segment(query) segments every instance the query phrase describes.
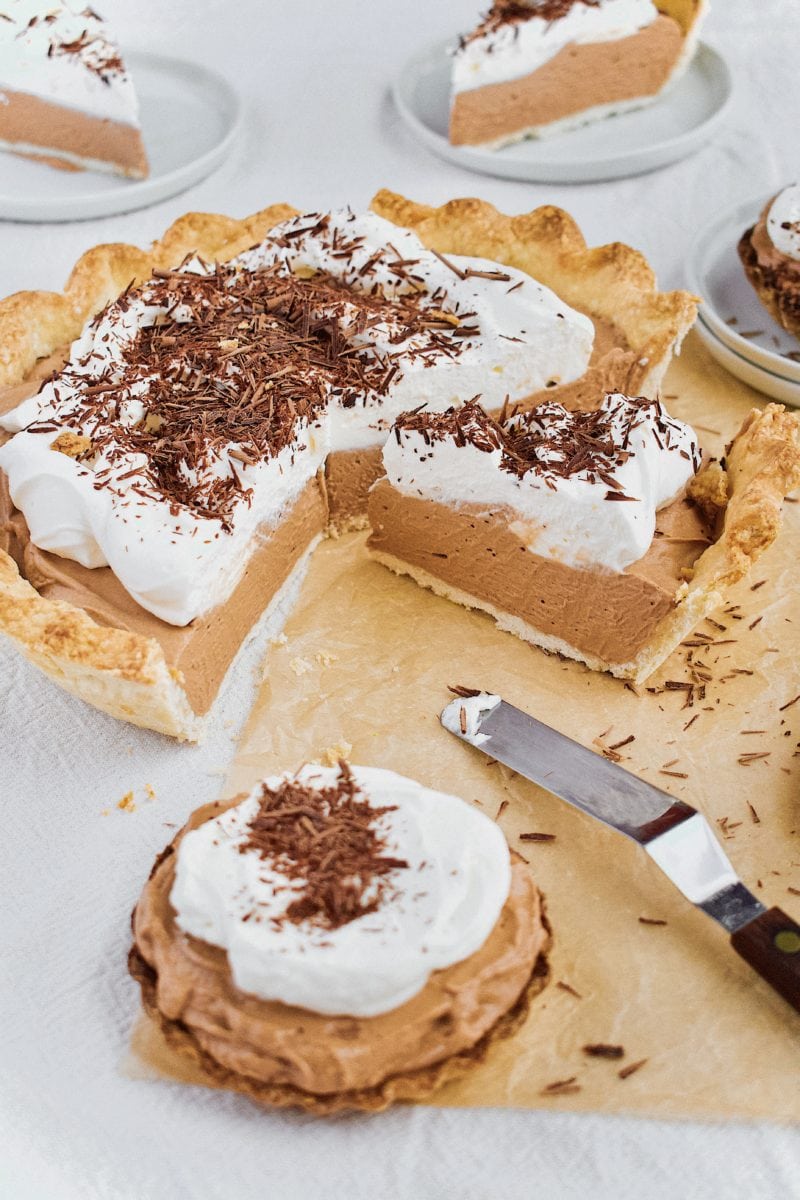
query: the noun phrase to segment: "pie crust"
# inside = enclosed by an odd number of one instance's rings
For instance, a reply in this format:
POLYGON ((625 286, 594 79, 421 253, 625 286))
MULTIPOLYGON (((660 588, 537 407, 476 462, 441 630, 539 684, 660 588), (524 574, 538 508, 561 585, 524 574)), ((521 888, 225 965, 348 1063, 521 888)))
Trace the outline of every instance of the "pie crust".
MULTIPOLYGON (((602 367, 607 387, 635 394, 654 394, 696 315, 696 299, 685 292, 658 293, 654 274, 642 255, 619 243, 589 249, 572 218, 550 205, 510 218, 479 199, 454 200, 437 209, 417 204, 384 189, 373 200, 372 209, 396 224, 412 228, 428 246, 438 251, 486 257, 528 272, 571 305, 613 325, 621 334, 627 349, 614 348, 587 372, 587 391, 602 367)), ((78 607, 42 597, 20 574, 12 558, 0 550, 0 628, 30 660, 65 689, 114 716, 181 739, 199 740, 205 723, 191 710, 178 672, 171 672, 157 638, 99 625, 78 607)), ((271 227, 297 213, 288 205, 273 205, 241 221, 221 215, 192 213, 178 219, 148 251, 124 244, 99 245, 85 253, 75 265, 63 293, 22 291, 0 302, 0 387, 24 383, 38 363, 76 339, 86 321, 133 283, 139 286, 157 269, 176 268, 192 251, 209 260, 227 261, 264 238, 271 227)), ((695 620, 689 603, 682 610, 690 628, 695 620)))

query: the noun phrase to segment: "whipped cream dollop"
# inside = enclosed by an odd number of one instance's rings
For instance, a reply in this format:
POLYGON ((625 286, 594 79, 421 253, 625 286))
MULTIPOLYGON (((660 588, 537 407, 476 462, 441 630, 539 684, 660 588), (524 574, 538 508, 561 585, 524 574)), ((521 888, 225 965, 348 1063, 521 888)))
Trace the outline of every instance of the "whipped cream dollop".
POLYGON ((489 407, 581 376, 589 363, 594 333, 592 323, 524 273, 483 260, 453 256, 443 262, 414 235, 374 215, 345 211, 297 217, 275 228, 266 240, 218 273, 195 259, 165 280, 156 280, 111 304, 89 323, 73 346, 67 368, 0 420, 0 427, 15 435, 0 449, 0 468, 7 473, 12 501, 25 515, 34 545, 92 568, 108 565, 136 602, 166 622, 183 626, 223 602, 235 588, 262 533, 274 527, 333 450, 383 445, 394 416, 423 399, 433 409, 444 409, 480 393, 489 407), (279 386, 306 396, 306 409, 296 414, 292 394, 282 398, 283 421, 293 421, 291 435, 256 450, 236 398, 267 405, 276 381, 256 377, 241 354, 237 304, 245 304, 250 322, 268 320, 240 290, 261 270, 275 295, 276 279, 324 278, 310 302, 312 317, 337 328, 344 356, 357 355, 359 376, 315 367, 313 352, 290 367, 272 363, 268 375, 295 372, 279 386), (174 397, 164 391, 167 379, 193 407, 181 428, 194 447, 190 458, 173 457, 168 495, 151 466, 174 434, 174 397), (181 326, 190 343, 214 331, 207 318, 212 300, 228 322, 226 335, 203 349, 209 368, 188 367, 181 326), (136 363, 137 339, 168 321, 174 349, 158 344, 157 367, 136 363), (209 389, 207 374, 215 371, 213 404, 222 388, 232 406, 231 433, 216 405, 213 443, 203 444, 209 389), (91 441, 85 453, 73 456, 51 449, 65 431, 91 441), (203 503, 190 504, 178 485, 203 492, 203 503), (152 428, 162 440, 157 445, 138 433, 152 428), (228 498, 224 514, 213 507, 222 493, 228 498))
POLYGON ((693 429, 669 417, 660 402, 609 394, 596 413, 574 413, 550 402, 504 421, 494 421, 475 404, 440 417, 419 412, 401 418, 382 455, 388 480, 398 491, 449 506, 474 505, 486 510, 507 509, 511 530, 536 554, 577 568, 602 567, 618 573, 644 556, 653 540, 657 511, 674 500, 700 465, 700 451, 693 429))
POLYGON ((561 0, 529 0, 530 16, 505 20, 501 4, 496 6, 478 30, 463 39, 454 53, 452 68, 452 89, 454 93, 505 82, 530 74, 555 57, 568 45, 618 40, 635 34, 655 21, 659 14, 653 0, 575 0, 568 6, 561 0))
MULTIPOLYGON (((398 1007, 421 991, 432 972, 465 960, 483 946, 499 917, 510 888, 510 855, 503 833, 490 819, 458 797, 432 790, 388 770, 356 766, 349 769, 359 800, 378 810, 372 826, 382 842, 381 853, 404 864, 385 874, 374 910, 334 926, 312 919, 286 919, 292 903, 303 892, 304 880, 289 862, 272 861, 247 844, 262 803, 262 785, 241 803, 186 834, 180 842, 170 900, 179 929, 225 951, 234 983, 245 993, 326 1014, 372 1017, 398 1007)), ((307 764, 295 775, 271 776, 263 786, 274 794, 287 779, 313 791, 339 786, 341 768, 307 764)))
POLYGON ((767 229, 770 239, 777 250, 782 254, 796 261, 800 261, 800 184, 793 184, 782 190, 774 199, 767 214, 767 229))
POLYGON ((481 733, 480 728, 483 717, 501 703, 501 696, 489 693, 481 692, 474 695, 460 697, 450 702, 441 713, 441 723, 448 731, 479 748, 488 741, 488 735, 481 733))
POLYGON ((138 101, 130 78, 121 59, 119 49, 104 21, 85 3, 42 4, 40 0, 2 0, 0 11, 0 106, 4 90, 25 93, 93 116, 139 127, 138 101))

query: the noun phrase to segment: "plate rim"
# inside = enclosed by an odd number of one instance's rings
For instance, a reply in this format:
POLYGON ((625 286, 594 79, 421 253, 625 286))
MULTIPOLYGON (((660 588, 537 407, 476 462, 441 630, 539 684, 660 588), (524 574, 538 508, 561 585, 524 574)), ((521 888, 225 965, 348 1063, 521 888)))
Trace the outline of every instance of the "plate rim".
MULTIPOLYGON (((497 177, 547 183, 587 183, 632 176, 657 169, 690 154, 709 138, 728 113, 734 94, 734 77, 723 54, 707 42, 699 41, 686 73, 698 63, 706 63, 721 85, 723 96, 717 108, 701 122, 689 130, 647 146, 616 151, 603 157, 579 158, 564 161, 507 159, 508 167, 503 171, 503 159, 493 152, 469 147, 453 147, 446 137, 430 127, 418 114, 405 89, 423 63, 443 59, 448 50, 455 46, 456 40, 451 37, 436 42, 410 56, 392 79, 391 92, 394 104, 408 128, 435 153, 462 168, 497 177), (579 177, 573 174, 579 167, 583 171, 579 177), (671 154, 685 147, 685 154, 671 154)), ((677 89, 685 76, 674 81, 677 89)))
POLYGON ((778 402, 800 408, 800 381, 778 376, 739 354, 719 338, 713 330, 703 320, 698 320, 696 327, 698 335, 707 349, 723 369, 741 382, 778 402), (738 363, 762 379, 767 386, 771 380, 781 387, 780 393, 765 386, 761 386, 737 371, 718 355, 717 351, 738 363))
POLYGON ((716 234, 735 221, 754 221, 774 192, 762 192, 740 201, 719 213, 699 229, 689 245, 684 273, 689 289, 701 297, 699 315, 706 327, 728 348, 742 358, 770 374, 800 385, 800 365, 774 351, 747 340, 724 320, 712 302, 706 298, 700 261, 708 245, 716 234), (787 370, 791 373, 787 376, 783 372, 787 370))
MULTIPOLYGON (((31 224, 75 222, 119 215, 162 202, 187 189, 204 178, 225 159, 242 128, 244 108, 241 96, 227 76, 207 64, 167 54, 145 50, 132 49, 126 53, 126 62, 136 74, 136 62, 145 63, 161 72, 192 76, 207 86, 213 86, 216 96, 223 102, 226 127, 217 141, 200 155, 186 163, 165 173, 142 180, 134 180, 117 190, 20 202, 13 194, 0 192, 0 220, 31 224)), ((86 172, 87 180, 92 172, 86 172)))

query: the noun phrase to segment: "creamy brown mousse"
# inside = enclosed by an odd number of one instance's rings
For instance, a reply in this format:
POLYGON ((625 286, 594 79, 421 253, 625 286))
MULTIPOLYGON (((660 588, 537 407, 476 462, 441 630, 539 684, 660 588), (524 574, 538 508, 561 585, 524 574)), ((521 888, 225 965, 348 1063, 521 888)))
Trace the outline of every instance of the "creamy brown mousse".
MULTIPOLYGON (((633 35, 613 41, 569 45, 535 71, 521 78, 459 92, 453 98, 450 121, 450 142, 456 145, 494 145, 524 137, 527 132, 570 118, 595 107, 627 103, 655 96, 665 86, 676 66, 684 45, 683 31, 673 18, 661 14, 648 26, 633 35)), ((523 4, 519 9, 530 14, 523 4)))
POLYGON ((43 159, 49 165, 69 170, 82 169, 83 160, 108 164, 120 173, 133 178, 145 178, 148 173, 148 164, 140 130, 131 125, 98 117, 56 104, 31 95, 6 89, 0 107, 0 142, 8 143, 7 148, 27 156, 43 159))
MULTIPOLYGON (((506 627, 526 639, 578 657, 596 667, 628 666, 651 641, 658 625, 676 606, 678 591, 713 535, 699 508, 681 497, 658 512, 655 535, 647 553, 620 573, 603 568, 579 568, 536 553, 525 543, 523 530, 517 531, 518 515, 506 508, 477 503, 448 504, 399 490, 385 477, 372 488, 369 504, 371 532, 367 545, 372 555, 387 566, 466 606, 484 608, 506 627)), ((609 472, 617 450, 602 412, 591 413, 557 444, 562 466, 542 466, 542 446, 550 452, 557 447, 512 414, 493 420, 476 403, 446 414, 409 413, 398 419, 398 443, 401 429, 416 430, 428 446, 441 437, 462 446, 468 441, 483 451, 503 447, 503 468, 521 476, 535 469, 547 484, 550 472, 566 477, 577 472, 592 473, 607 487, 606 501, 626 502, 609 472)), ((667 440, 668 430, 665 424, 655 436, 667 440)), ((649 408, 654 401, 636 401, 649 408)))
POLYGON ((371 534, 367 545, 376 557, 399 569, 410 566, 415 579, 435 588, 437 580, 465 604, 475 600, 505 617, 516 618, 532 630, 567 644, 588 658, 611 664, 629 664, 649 641, 659 623, 672 609, 686 569, 690 568, 710 542, 708 530, 698 509, 683 499, 659 512, 656 535, 647 555, 621 573, 576 569, 532 553, 512 530, 514 514, 502 509, 488 512, 478 504, 453 507, 400 493, 385 479, 377 483, 370 497, 371 534))
POLYGON ((182 831, 158 859, 133 915, 134 944, 130 969, 142 985, 145 1004, 168 1033, 178 1031, 182 1048, 194 1050, 211 1080, 258 1094, 258 1085, 292 1089, 311 1096, 360 1093, 377 1089, 395 1076, 422 1071, 462 1053, 471 1053, 523 1001, 527 988, 544 970, 542 955, 549 941, 540 897, 522 860, 514 855, 510 893, 496 926, 480 950, 459 964, 433 973, 423 990, 399 1008, 375 1017, 329 1016, 244 994, 233 984, 225 952, 180 931, 169 899, 175 876, 177 847, 186 832, 217 816, 243 797, 198 808, 182 831))
POLYGON ((762 211, 756 224, 745 231, 738 244, 738 252, 748 279, 756 291, 761 301, 776 321, 796 337, 800 339, 800 262, 782 253, 773 243, 769 233, 767 223, 770 210, 776 197, 772 197, 762 211))

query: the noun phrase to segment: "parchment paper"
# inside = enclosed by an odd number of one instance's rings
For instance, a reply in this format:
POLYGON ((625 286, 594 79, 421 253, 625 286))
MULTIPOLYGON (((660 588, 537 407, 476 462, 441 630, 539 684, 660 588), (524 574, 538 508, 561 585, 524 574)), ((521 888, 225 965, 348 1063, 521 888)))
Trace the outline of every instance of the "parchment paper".
MULTIPOLYGON (((319 758, 345 741, 353 762, 385 766, 482 805, 526 858, 545 897, 553 929, 552 980, 520 1034, 495 1048, 487 1063, 437 1095, 433 1103, 642 1113, 663 1116, 800 1118, 800 1019, 735 955, 721 929, 682 898, 639 848, 445 733, 437 722, 451 683, 492 690, 585 744, 615 745, 633 734, 635 740, 618 749, 623 765, 704 811, 740 874, 764 901, 800 915, 800 807, 798 797, 800 703, 780 709, 800 693, 800 618, 795 601, 800 530, 800 508, 789 503, 784 534, 725 605, 740 607, 714 615, 723 629, 702 625, 714 644, 693 652, 707 675, 705 694, 663 688, 665 681, 688 682, 687 649, 678 650, 638 696, 620 682, 543 653, 500 631, 487 616, 463 610, 368 561, 360 534, 329 541, 318 549, 285 637, 269 650, 262 687, 225 788, 228 795, 249 787, 261 776, 319 758), (596 1042, 623 1046, 624 1058, 588 1058, 582 1047, 596 1042), (552 833, 552 842, 519 841, 523 832, 552 833), (617 1073, 643 1059, 644 1065, 624 1079, 617 1073), (566 1092, 547 1092, 549 1085, 567 1080, 566 1092), (741 755, 768 753, 744 766, 741 755)), ((670 411, 696 425, 709 447, 717 451, 760 397, 719 369, 692 336, 664 385, 670 411)))

